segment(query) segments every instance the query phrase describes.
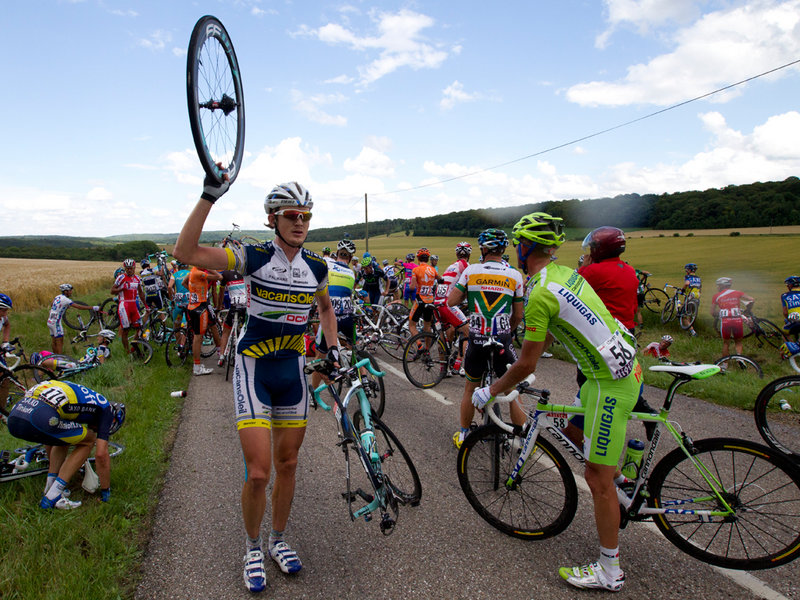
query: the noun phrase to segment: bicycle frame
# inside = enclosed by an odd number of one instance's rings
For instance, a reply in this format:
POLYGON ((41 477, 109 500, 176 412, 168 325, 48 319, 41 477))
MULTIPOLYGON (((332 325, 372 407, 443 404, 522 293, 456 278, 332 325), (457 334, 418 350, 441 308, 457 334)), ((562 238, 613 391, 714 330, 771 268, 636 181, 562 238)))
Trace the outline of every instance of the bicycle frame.
MULTIPOLYGON (((693 455, 684 440, 691 446, 691 440, 667 419, 676 389, 690 380, 675 377, 669 388, 663 406, 658 414, 632 412, 628 420, 657 423, 652 438, 645 447, 643 460, 630 496, 620 485, 615 483, 618 500, 630 518, 664 514, 677 514, 696 515, 698 519, 710 522, 715 519, 720 520, 735 513, 725 498, 723 485, 705 465, 693 455), (681 509, 680 505, 698 502, 709 498, 689 498, 667 502, 665 507, 657 508, 643 505, 647 497, 640 493, 647 482, 651 470, 654 466, 656 452, 661 435, 663 425, 712 490, 714 497, 725 510, 703 510, 681 509)), ((585 414, 585 407, 548 403, 549 390, 525 390, 525 386, 530 386, 535 378, 532 374, 506 397, 499 397, 494 401, 509 402, 516 400, 520 392, 532 394, 537 400, 536 409, 529 416, 529 423, 525 425, 526 433, 522 428, 504 423, 492 410, 486 411, 493 423, 506 432, 525 436, 519 458, 504 485, 514 489, 517 477, 524 467, 542 431, 546 431, 567 451, 582 464, 586 462, 583 451, 561 431, 571 415, 585 414)), ((713 364, 706 367, 718 369, 713 364)))
POLYGON ((366 501, 366 505, 355 511, 350 510, 351 521, 363 517, 365 521, 371 520, 371 513, 379 509, 384 510, 381 522, 381 529, 384 533, 394 527, 395 522, 386 511, 391 507, 396 514, 397 499, 390 488, 385 484, 382 472, 382 461, 375 444, 375 436, 372 423, 372 413, 371 406, 362 388, 363 384, 360 378, 354 375, 363 367, 378 378, 385 374, 373 369, 368 359, 363 359, 343 373, 343 377, 351 377, 351 386, 342 400, 334 387, 324 383, 312 391, 313 396, 318 406, 329 412, 333 408, 339 427, 339 434, 342 439, 341 445, 346 453, 347 444, 353 445, 366 474, 376 493, 372 498, 361 490, 350 491, 350 478, 349 461, 347 461, 346 479, 348 483, 347 495, 351 500, 354 493, 366 501), (359 403, 364 424, 360 435, 356 435, 354 426, 347 412, 347 407, 355 395, 359 403), (334 407, 325 403, 319 396, 325 389, 329 389, 334 400, 334 407))

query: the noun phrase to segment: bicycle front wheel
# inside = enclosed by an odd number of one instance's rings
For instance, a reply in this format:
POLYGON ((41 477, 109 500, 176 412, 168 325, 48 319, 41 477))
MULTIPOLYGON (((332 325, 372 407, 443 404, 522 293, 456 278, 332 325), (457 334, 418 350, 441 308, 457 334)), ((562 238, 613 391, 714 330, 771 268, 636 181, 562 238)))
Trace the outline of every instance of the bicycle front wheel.
POLYGON ((761 333, 758 337, 760 343, 762 339, 768 344, 774 348, 779 348, 786 340, 783 331, 777 325, 766 319, 758 319, 758 325, 761 333))
POLYGON ((0 412, 7 416, 15 403, 23 397, 26 391, 43 381, 57 379, 56 375, 49 370, 42 367, 28 364, 23 364, 10 373, 0 379, 0 394, 6 394, 5 401, 5 409, 0 405, 0 412))
POLYGON ((797 428, 800 424, 800 376, 787 376, 775 380, 766 385, 759 393, 755 403, 754 412, 755 423, 762 438, 775 450, 791 458, 796 462, 800 462, 800 433, 797 428))
POLYGON ((130 347, 130 356, 133 362, 144 364, 150 363, 153 353, 153 349, 146 341, 134 339, 129 341, 130 347))
POLYGON ((119 319, 117 298, 113 297, 109 297, 101 304, 101 320, 104 327, 115 331, 120 325, 119 319))
POLYGON ((697 318, 698 304, 696 301, 687 301, 682 310, 680 317, 680 325, 682 329, 686 330, 691 328, 697 318))
POLYGON ((649 481, 649 506, 671 510, 668 514, 654 515, 655 524, 667 539, 685 553, 708 564, 731 569, 752 570, 771 568, 790 562, 800 555, 800 467, 765 446, 744 440, 729 438, 713 438, 696 441, 690 457, 682 448, 675 448, 657 464, 649 481), (708 470, 709 478, 717 482, 724 504, 695 465, 695 460, 708 470), (695 514, 701 510, 718 512, 711 516, 695 514))
POLYGON ((524 438, 510 434, 493 424, 478 428, 467 436, 458 453, 457 466, 459 483, 469 503, 481 517, 498 530, 510 536, 530 540, 546 539, 562 532, 571 522, 577 510, 578 493, 574 477, 566 461, 550 442, 539 437, 525 464, 513 481, 509 479, 518 459, 524 438))
POLYGON ((661 322, 664 324, 668 323, 674 319, 675 315, 675 305, 673 300, 669 299, 665 303, 661 312, 661 322))
POLYGON ((759 364, 754 360, 748 357, 741 355, 729 355, 718 359, 714 364, 720 367, 723 374, 731 374, 740 373, 745 376, 763 378, 763 372, 759 364))
POLYGON ((663 308, 669 299, 668 295, 662 289, 656 288, 650 288, 645 292, 643 305, 648 310, 657 314, 661 313, 663 308))
POLYGON ((425 389, 434 387, 444 378, 448 368, 449 358, 449 353, 443 341, 434 332, 420 332, 409 340, 404 350, 403 357, 403 369, 409 381, 417 387, 425 389))
POLYGON ((178 367, 184 365, 187 357, 190 352, 190 338, 188 337, 185 329, 182 328, 177 331, 173 331, 168 335, 165 347, 165 354, 166 364, 171 367, 178 367))
POLYGON ((372 424, 375 435, 377 449, 381 458, 381 468, 385 482, 400 503, 415 506, 420 503, 422 490, 420 478, 410 456, 397 437, 379 418, 373 418, 372 424))

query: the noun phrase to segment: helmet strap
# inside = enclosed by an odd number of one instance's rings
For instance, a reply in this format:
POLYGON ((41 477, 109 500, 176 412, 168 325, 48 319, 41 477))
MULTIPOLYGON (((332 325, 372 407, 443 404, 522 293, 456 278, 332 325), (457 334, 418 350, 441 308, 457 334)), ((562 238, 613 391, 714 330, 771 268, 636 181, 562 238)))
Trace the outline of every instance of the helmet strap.
POLYGON ((528 273, 527 266, 527 260, 534 250, 539 243, 534 242, 532 245, 528 246, 527 244, 519 243, 516 247, 518 260, 524 273, 526 274, 528 273), (527 251, 523 256, 522 251, 522 247, 525 246, 529 249, 527 251))

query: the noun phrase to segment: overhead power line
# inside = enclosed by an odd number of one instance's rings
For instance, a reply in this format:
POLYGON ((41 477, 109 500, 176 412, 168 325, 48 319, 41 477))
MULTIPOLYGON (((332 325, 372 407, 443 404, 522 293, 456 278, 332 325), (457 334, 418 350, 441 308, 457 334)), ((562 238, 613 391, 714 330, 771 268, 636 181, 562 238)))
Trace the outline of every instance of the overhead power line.
POLYGON ((373 197, 409 192, 466 178, 487 172, 549 153, 554 151, 610 132, 656 116, 725 91, 800 63, 800 59, 788 63, 715 90, 670 106, 648 114, 587 135, 522 157, 460 175, 408 188, 369 194, 373 197))

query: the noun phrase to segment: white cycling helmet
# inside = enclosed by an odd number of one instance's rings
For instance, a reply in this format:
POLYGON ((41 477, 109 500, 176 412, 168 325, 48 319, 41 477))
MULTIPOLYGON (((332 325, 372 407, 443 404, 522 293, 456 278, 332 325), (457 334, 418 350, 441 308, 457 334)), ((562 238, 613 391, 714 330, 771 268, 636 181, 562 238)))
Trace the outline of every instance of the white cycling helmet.
POLYGON ((674 340, 672 336, 670 335, 663 335, 661 339, 662 342, 669 343, 673 343, 674 340))
POLYGON ((66 283, 59 285, 59 288, 62 293, 63 292, 68 291, 73 289, 73 285, 66 283))
POLYGON ((721 277, 716 280, 716 285, 720 286, 729 287, 732 285, 732 279, 728 277, 721 277))
POLYGON ((352 241, 347 239, 342 239, 337 245, 337 253, 343 249, 347 251, 351 256, 354 256, 356 251, 356 246, 352 241))
POLYGON ((313 201, 310 194, 306 188, 297 182, 290 182, 275 186, 266 196, 264 204, 265 212, 269 214, 282 208, 304 208, 310 210, 313 208, 313 201))
POLYGON ((103 329, 98 332, 98 337, 103 337, 109 340, 109 341, 113 341, 114 340, 116 336, 115 332, 112 331, 108 329, 103 329))

